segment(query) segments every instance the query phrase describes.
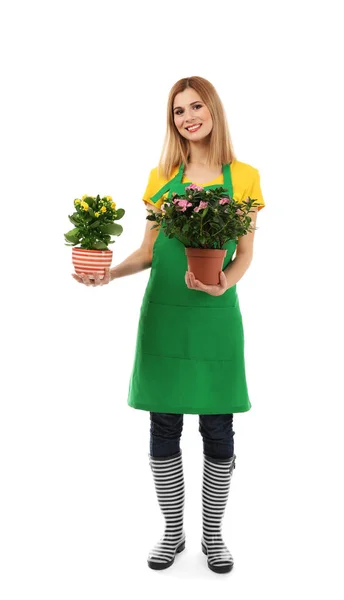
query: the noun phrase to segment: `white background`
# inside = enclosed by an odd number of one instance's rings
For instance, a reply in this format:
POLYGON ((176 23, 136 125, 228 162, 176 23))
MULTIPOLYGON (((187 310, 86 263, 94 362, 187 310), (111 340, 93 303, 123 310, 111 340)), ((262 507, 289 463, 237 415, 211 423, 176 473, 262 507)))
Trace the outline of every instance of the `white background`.
POLYGON ((0 557, 1 565, 0 594, 2 600, 150 598, 229 597, 233 599, 342 598, 343 522, 343 284, 342 208, 343 204, 343 97, 341 93, 343 41, 338 2, 188 2, 3 2, 1 9, 1 201, 2 357, 0 435, 0 557), (236 561, 232 573, 223 576, 210 572, 200 548, 202 447, 197 415, 185 415, 182 443, 186 483, 185 527, 188 547, 165 572, 150 571, 146 556, 163 531, 163 523, 148 462, 150 414, 126 406, 141 301, 150 270, 96 288, 79 285, 72 277, 71 248, 65 247, 63 234, 73 226, 68 219, 75 198, 87 194, 109 195, 125 210, 124 231, 113 246, 113 265, 121 262, 141 244, 147 217, 142 199, 150 169, 157 165, 164 137, 168 91, 178 79, 198 74, 213 82, 224 104, 237 158, 259 169, 266 207, 258 213, 253 263, 237 286, 245 329, 247 374, 252 410, 234 416, 236 464, 224 524, 224 537, 236 561))

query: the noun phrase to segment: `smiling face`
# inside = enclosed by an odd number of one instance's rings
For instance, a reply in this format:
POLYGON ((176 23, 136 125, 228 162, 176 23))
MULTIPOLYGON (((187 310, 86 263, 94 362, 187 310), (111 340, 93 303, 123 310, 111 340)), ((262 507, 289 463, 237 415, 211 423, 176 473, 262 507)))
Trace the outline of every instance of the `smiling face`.
POLYGON ((192 88, 188 88, 175 96, 173 104, 173 116, 175 125, 181 136, 191 141, 196 141, 203 140, 212 131, 213 123, 209 110, 196 91, 192 88), (186 129, 193 125, 199 126, 194 131, 186 129))

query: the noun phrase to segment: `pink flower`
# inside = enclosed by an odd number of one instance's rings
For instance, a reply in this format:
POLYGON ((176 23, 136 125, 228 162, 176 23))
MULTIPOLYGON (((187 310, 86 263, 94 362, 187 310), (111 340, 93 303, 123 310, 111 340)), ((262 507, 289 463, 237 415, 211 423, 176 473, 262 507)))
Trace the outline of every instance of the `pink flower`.
POLYGON ((198 191, 202 191, 203 189, 203 187, 198 186, 194 184, 191 184, 184 189, 188 190, 189 189, 198 191))
POLYGON ((186 200, 179 200, 177 201, 178 207, 182 208, 181 209, 181 212, 185 212, 186 208, 193 205, 192 204, 186 200))
POLYGON ((221 205, 225 205, 223 204, 229 203, 229 199, 227 198, 222 198, 219 200, 219 204, 221 205))
POLYGON ((208 206, 208 202, 201 201, 199 205, 200 206, 195 207, 194 212, 199 212, 199 210, 206 208, 208 206))

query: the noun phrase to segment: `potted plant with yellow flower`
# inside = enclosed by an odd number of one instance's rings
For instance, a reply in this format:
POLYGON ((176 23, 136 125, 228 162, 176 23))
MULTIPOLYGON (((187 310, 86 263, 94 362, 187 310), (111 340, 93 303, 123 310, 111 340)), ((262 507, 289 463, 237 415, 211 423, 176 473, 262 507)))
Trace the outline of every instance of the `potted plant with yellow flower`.
POLYGON ((194 184, 185 187, 185 195, 172 193, 173 200, 164 202, 161 206, 159 211, 148 210, 150 214, 146 218, 157 223, 151 229, 162 226, 164 234, 169 238, 175 237, 184 244, 189 271, 193 272, 196 278, 204 284, 219 284, 219 277, 227 251, 223 246, 226 242, 234 240, 237 245, 238 238, 256 229, 251 223, 251 218, 248 214, 253 206, 257 206, 256 201, 249 197, 242 203, 237 203, 228 194, 228 190, 220 186, 216 188, 206 190, 202 187, 194 184))
POLYGON ((121 208, 116 209, 116 204, 109 195, 102 198, 98 195, 96 197, 85 195, 80 199, 74 199, 74 205, 75 211, 72 215, 68 215, 69 219, 74 226, 74 228, 64 234, 67 246, 72 246, 72 260, 76 274, 87 273, 92 279, 94 271, 98 273, 101 279, 105 276, 105 268, 110 266, 112 261, 113 252, 108 248, 109 244, 113 244, 116 240, 111 240, 111 236, 118 236, 122 234, 123 228, 120 224, 114 223, 122 218, 126 211, 121 208))

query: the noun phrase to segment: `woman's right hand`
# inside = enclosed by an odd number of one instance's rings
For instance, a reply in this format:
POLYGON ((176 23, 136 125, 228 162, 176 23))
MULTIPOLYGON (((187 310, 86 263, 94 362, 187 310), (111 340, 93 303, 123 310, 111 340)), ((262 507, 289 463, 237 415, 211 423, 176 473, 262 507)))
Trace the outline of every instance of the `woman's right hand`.
POLYGON ((85 285, 94 287, 96 286, 100 286, 108 284, 112 279, 110 271, 110 267, 106 267, 105 270, 104 278, 100 279, 99 273, 92 273, 94 279, 90 279, 89 274, 80 273, 80 274, 72 273, 73 278, 80 283, 82 283, 85 285))

